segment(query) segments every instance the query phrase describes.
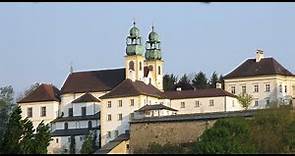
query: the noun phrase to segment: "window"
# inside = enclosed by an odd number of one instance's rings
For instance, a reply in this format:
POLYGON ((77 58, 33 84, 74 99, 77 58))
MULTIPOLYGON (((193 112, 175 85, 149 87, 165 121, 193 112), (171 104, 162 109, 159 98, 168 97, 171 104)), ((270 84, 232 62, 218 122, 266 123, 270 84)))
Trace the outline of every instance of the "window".
POLYGON ((88 121, 88 127, 89 129, 92 128, 92 122, 90 121, 88 121))
POLYGON ((158 66, 158 75, 161 75, 161 68, 162 67, 158 66))
POLYGON ((80 137, 80 141, 83 141, 83 137, 81 135, 80 137))
POLYGON ((130 102, 131 104, 129 105, 134 106, 134 99, 131 99, 130 102))
POLYGON ((68 113, 70 117, 73 116, 73 108, 69 108, 68 111, 68 113))
POLYGON ((287 93, 287 85, 285 85, 285 93, 287 93))
POLYGON ((110 108, 111 108, 111 101, 108 101, 108 103, 107 107, 110 108))
POLYGON ((268 99, 266 99, 266 105, 269 105, 270 104, 270 100, 268 99))
POLYGON ((233 99, 232 101, 232 107, 236 106, 235 105, 235 101, 233 99))
POLYGON ((209 101, 209 106, 214 106, 214 100, 212 99, 210 100, 209 101))
POLYGON ((122 107, 122 100, 117 101, 119 102, 119 103, 118 107, 122 107))
POLYGON ((68 140, 69 144, 71 142, 71 138, 69 136, 68 140))
POLYGON ((129 70, 133 70, 134 72, 134 63, 135 62, 131 61, 129 63, 129 70))
POLYGON ((139 62, 139 69, 141 72, 142 68, 142 62, 139 62))
POLYGON ((119 133, 119 131, 117 130, 115 130, 115 137, 118 137, 119 133))
POLYGON ((279 92, 282 93, 282 85, 280 83, 279 88, 279 92))
POLYGON ((257 107, 259 103, 258 100, 255 100, 255 105, 253 106, 257 107))
POLYGON ((246 86, 242 86, 242 94, 245 94, 246 92, 246 86))
POLYGON ((151 65, 148 67, 149 71, 153 71, 153 66, 151 65))
POLYGON ((57 137, 56 139, 56 143, 60 142, 59 141, 57 137))
POLYGON ((200 107, 200 102, 199 101, 195 101, 195 107, 200 107))
POLYGON ((33 114, 32 109, 32 107, 28 107, 30 108, 27 108, 27 117, 32 117, 32 112, 33 114))
POLYGON ((41 107, 41 117, 45 117, 46 115, 46 107, 41 107))
POLYGON ((259 89, 258 85, 254 85, 254 92, 259 92, 259 89))
POLYGON ((134 117, 134 113, 130 113, 130 119, 133 119, 134 117))
POLYGON ((110 121, 111 121, 111 114, 108 114, 107 116, 107 120, 110 121))
POLYGON ((86 107, 81 107, 81 112, 82 116, 86 116, 86 107))
POLYGON ((181 102, 181 108, 185 108, 185 102, 181 102))
POLYGON ((129 147, 129 144, 126 144, 126 148, 128 151, 129 147))
POLYGON ((111 131, 108 131, 107 133, 107 137, 110 138, 111 138, 111 131))
POLYGON ((146 111, 145 114, 146 115, 150 115, 150 111, 146 111))
POLYGON ((270 84, 266 84, 266 90, 264 91, 269 92, 270 92, 270 84))
POLYGON ((64 124, 64 129, 67 130, 68 128, 68 123, 66 121, 64 124))
POLYGON ((231 93, 234 94, 235 94, 235 86, 232 86, 231 89, 231 93))
POLYGON ((122 120, 122 114, 118 114, 118 120, 122 120))

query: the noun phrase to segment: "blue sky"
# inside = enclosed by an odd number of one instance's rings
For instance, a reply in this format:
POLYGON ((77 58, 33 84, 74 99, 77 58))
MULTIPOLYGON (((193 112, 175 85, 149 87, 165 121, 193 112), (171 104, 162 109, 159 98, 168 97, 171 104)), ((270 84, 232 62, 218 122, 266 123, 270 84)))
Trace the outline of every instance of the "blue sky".
POLYGON ((162 53, 165 62, 164 73, 182 74, 203 71, 209 76, 214 71, 224 75, 232 70, 246 59, 255 57, 255 51, 259 48, 263 49, 267 57, 273 57, 289 70, 295 73, 295 3, 218 3, 214 2, 209 4, 199 3, 92 3, 0 3, 0 86, 12 85, 18 94, 35 82, 51 83, 60 88, 69 74, 71 61, 75 71, 94 70, 123 67, 125 51, 125 43, 128 32, 132 25, 134 17, 145 43, 153 22, 155 26, 155 30, 159 33, 162 44, 162 53))

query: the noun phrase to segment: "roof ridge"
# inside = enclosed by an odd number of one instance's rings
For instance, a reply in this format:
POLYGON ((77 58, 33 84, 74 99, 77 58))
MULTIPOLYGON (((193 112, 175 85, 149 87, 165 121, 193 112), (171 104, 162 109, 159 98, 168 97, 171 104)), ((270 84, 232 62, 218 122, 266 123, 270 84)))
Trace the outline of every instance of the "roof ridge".
POLYGON ((104 71, 108 71, 121 70, 126 68, 124 67, 120 68, 116 68, 108 69, 96 70, 92 70, 86 71, 88 70, 84 71, 79 71, 71 73, 70 74, 82 73, 91 72, 95 72, 104 71))

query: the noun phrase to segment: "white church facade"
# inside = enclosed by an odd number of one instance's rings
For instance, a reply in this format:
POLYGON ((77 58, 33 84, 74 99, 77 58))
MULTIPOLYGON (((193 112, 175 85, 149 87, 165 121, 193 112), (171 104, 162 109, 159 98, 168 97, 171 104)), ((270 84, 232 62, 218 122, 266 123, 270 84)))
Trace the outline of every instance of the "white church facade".
MULTIPOLYGON (((159 36, 155 31, 153 26, 148 36, 145 48, 142 44, 142 40, 139 30, 134 24, 128 35, 124 67, 117 69, 75 72, 69 74, 60 90, 52 85, 44 84, 40 85, 37 89, 17 103, 21 105, 23 118, 27 117, 33 121, 35 127, 43 120, 51 125, 52 137, 53 139, 48 148, 48 153, 69 153, 70 143, 74 141, 77 154, 79 152, 87 134, 92 134, 96 139, 97 147, 102 148, 107 144, 123 136, 128 136, 129 132, 129 121, 138 117, 152 117, 168 115, 232 111, 243 110, 235 96, 240 92, 241 86, 246 85, 248 92, 254 95, 257 93, 250 92, 252 85, 259 84, 259 90, 262 90, 265 83, 271 83, 271 91, 281 85, 284 93, 275 95, 274 98, 283 97, 288 95, 294 97, 295 79, 294 74, 284 71, 288 74, 283 76, 280 72, 270 77, 267 75, 262 76, 254 74, 250 77, 237 76, 230 73, 225 77, 225 90, 220 88, 216 88, 193 90, 163 91, 163 73, 164 61, 162 57, 159 36), (287 91, 285 92, 284 88, 287 84, 287 91), (235 87, 235 93, 231 90, 235 87), (275 78, 275 82, 271 81, 275 78)), ((265 99, 265 97, 273 97, 272 95, 261 91, 255 96, 258 100, 265 99)), ((258 108, 265 108, 262 103, 258 108)), ((280 70, 286 69, 281 66, 280 70)))

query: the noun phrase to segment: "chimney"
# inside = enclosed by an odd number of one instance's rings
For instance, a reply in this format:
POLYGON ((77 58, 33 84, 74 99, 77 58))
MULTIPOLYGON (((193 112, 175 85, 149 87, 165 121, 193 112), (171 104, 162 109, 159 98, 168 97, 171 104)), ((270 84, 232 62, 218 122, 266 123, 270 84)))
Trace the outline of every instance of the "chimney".
POLYGON ((262 59, 264 58, 264 54, 262 50, 258 49, 257 48, 256 55, 256 62, 258 62, 262 59))
POLYGON ((220 88, 221 89, 222 88, 222 84, 219 82, 216 83, 216 88, 220 88))
POLYGON ((176 90, 177 91, 181 91, 181 87, 177 87, 176 90))

